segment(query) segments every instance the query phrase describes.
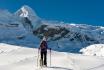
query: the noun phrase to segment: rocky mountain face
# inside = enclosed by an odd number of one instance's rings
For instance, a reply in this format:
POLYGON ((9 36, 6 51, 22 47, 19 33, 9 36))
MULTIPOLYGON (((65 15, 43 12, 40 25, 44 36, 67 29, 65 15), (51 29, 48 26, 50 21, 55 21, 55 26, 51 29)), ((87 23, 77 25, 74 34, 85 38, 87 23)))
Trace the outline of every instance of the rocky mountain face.
POLYGON ((78 52, 79 50, 80 49, 89 45, 94 44, 104 43, 103 33, 103 29, 102 28, 98 26, 97 28, 97 26, 83 25, 79 24, 81 25, 73 24, 59 24, 61 25, 57 24, 53 24, 52 26, 52 24, 48 22, 48 23, 47 25, 44 21, 43 25, 36 30, 33 31, 33 34, 39 38, 42 39, 44 35, 48 37, 48 41, 51 42, 52 42, 56 45, 52 45, 52 43, 49 45, 52 47, 57 47, 57 50, 63 51, 78 52))

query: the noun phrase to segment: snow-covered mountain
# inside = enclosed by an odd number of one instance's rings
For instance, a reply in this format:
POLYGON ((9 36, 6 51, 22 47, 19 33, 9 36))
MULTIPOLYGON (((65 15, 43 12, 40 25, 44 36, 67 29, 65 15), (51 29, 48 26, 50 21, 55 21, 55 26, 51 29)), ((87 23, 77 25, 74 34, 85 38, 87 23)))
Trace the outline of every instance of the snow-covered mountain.
MULTIPOLYGON (((35 29, 39 27, 42 23, 41 22, 41 18, 38 17, 34 10, 32 10, 29 6, 25 5, 19 9, 15 14, 16 16, 20 17, 23 22, 26 23, 30 24, 33 30, 34 29, 35 29)), ((26 24, 25 23, 25 25, 26 25, 26 24)))
POLYGON ((55 22, 43 21, 43 25, 41 27, 34 31, 34 34, 39 37, 41 38, 45 35, 49 36, 48 37, 48 41, 50 41, 49 44, 49 46, 53 47, 53 49, 56 49, 60 51, 64 51, 77 52, 82 48, 87 46, 89 45, 102 43, 103 45, 104 41, 104 28, 100 26, 95 26, 83 24, 72 24, 68 23, 70 24, 65 24, 64 22, 64 24, 60 22, 55 22), (55 44, 52 44, 53 43, 55 44))
POLYGON ((100 26, 95 26, 83 24, 76 24, 68 23, 53 21, 43 20, 39 17, 38 17, 36 13, 33 9, 28 6, 24 5, 24 6, 19 9, 19 10, 14 13, 11 13, 6 10, 0 10, 0 42, 2 42, 12 44, 25 46, 30 47, 38 47, 40 43, 40 40, 44 37, 42 36, 47 36, 48 38, 48 46, 52 48, 54 50, 69 52, 79 52, 80 49, 89 45, 96 44, 104 44, 104 27, 100 26))
POLYGON ((14 14, 9 12, 10 11, 4 10, 0 10, 0 42, 2 42, 6 43, 19 45, 28 46, 34 47, 34 43, 36 43, 35 40, 36 38, 38 42, 38 40, 37 37, 34 36, 31 31, 28 31, 31 29, 27 28, 29 29, 26 28, 31 26, 27 23, 30 23, 26 21, 23 21, 23 17, 22 20, 20 16, 19 18, 18 16, 14 14))

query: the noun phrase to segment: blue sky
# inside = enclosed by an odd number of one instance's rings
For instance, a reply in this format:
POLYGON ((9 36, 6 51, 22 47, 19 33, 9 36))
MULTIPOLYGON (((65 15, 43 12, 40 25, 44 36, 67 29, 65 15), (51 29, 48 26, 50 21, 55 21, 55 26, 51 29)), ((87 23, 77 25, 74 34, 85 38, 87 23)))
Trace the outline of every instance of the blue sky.
POLYGON ((69 22, 84 24, 97 25, 102 25, 104 26, 104 0, 0 0, 0 8, 3 9, 7 9, 12 12, 14 12, 20 8, 21 6, 26 5, 30 6, 32 8, 36 11, 37 15, 44 19, 49 20, 56 20, 60 21, 69 22))

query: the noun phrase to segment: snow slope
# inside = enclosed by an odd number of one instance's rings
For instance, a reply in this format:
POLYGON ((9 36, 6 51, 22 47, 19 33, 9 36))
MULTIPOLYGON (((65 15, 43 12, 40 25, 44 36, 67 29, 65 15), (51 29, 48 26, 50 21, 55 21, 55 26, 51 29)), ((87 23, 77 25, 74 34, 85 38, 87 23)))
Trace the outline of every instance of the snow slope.
POLYGON ((92 45, 91 45, 87 47, 80 50, 80 52, 83 52, 81 53, 85 55, 98 56, 104 56, 104 44, 94 44, 92 45))
MULTIPOLYGON (((37 49, 21 47, 21 46, 10 45, 8 44, 0 43, 0 70, 42 70, 38 67, 37 66, 37 59, 38 53, 37 49)), ((52 51, 52 61, 51 66, 50 68, 50 64, 49 61, 50 63, 49 56, 49 50, 48 53, 48 67, 46 68, 41 69, 44 70, 104 70, 104 58, 102 57, 89 56, 85 56, 78 54, 73 54, 69 53, 61 52, 52 51)))

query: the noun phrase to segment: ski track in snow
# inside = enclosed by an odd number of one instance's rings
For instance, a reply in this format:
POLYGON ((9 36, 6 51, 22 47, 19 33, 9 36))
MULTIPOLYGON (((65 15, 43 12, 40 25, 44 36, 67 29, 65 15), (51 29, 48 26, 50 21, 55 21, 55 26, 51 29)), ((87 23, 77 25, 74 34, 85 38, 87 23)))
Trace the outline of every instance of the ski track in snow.
POLYGON ((48 65, 47 69, 46 67, 41 68, 38 66, 37 68, 37 66, 38 50, 36 49, 29 48, 19 47, 11 45, 1 45, 0 43, 0 50, 4 51, 1 53, 0 54, 0 70, 104 70, 104 58, 102 57, 89 56, 85 56, 80 54, 76 54, 61 52, 52 51, 52 56, 51 67, 50 64, 50 57, 49 59, 50 54, 48 50, 48 58, 47 63, 48 61, 48 65))

